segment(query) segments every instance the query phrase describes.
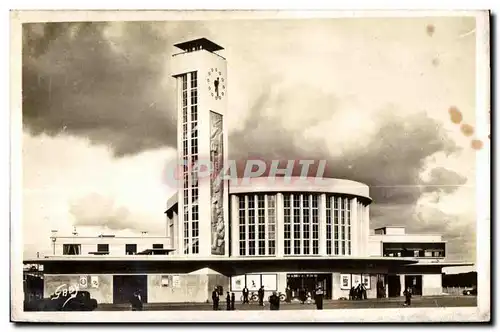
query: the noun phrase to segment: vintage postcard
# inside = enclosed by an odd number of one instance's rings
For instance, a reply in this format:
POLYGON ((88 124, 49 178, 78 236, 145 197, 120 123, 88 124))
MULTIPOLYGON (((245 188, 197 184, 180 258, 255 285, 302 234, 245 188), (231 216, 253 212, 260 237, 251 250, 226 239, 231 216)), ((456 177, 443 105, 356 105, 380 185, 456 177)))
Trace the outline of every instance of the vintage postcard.
POLYGON ((11 320, 17 322, 178 322, 182 321, 313 322, 488 322, 490 318, 490 109, 489 11, 366 11, 360 12, 298 11, 19 11, 11 13, 11 145, 12 149, 11 264, 11 320))

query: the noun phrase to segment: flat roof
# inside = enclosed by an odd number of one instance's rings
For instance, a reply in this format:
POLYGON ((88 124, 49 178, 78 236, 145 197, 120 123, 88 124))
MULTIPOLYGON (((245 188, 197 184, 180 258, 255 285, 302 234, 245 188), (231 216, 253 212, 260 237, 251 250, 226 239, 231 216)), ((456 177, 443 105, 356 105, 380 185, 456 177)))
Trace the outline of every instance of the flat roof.
POLYGON ((188 51, 193 48, 200 47, 211 52, 220 51, 218 50, 223 50, 223 48, 215 43, 211 41, 206 38, 198 38, 200 39, 196 39, 176 44, 174 46, 184 51, 188 51))
POLYGON ((195 257, 160 255, 130 255, 118 256, 70 255, 57 255, 55 256, 48 256, 41 258, 23 260, 23 264, 42 264, 46 262, 91 261, 159 261, 186 262, 191 261, 214 262, 231 262, 254 261, 298 261, 302 260, 329 261, 354 261, 371 263, 382 262, 394 262, 406 264, 414 264, 418 262, 416 258, 400 257, 363 257, 341 256, 306 256, 274 257, 275 256, 262 257, 195 257))
POLYGON ((418 263, 410 265, 413 266, 439 266, 443 267, 462 266, 473 266, 474 264, 475 263, 465 262, 425 262, 419 261, 418 263))
POLYGON ((374 230, 378 230, 390 228, 407 228, 404 226, 384 226, 382 227, 374 228, 374 230))

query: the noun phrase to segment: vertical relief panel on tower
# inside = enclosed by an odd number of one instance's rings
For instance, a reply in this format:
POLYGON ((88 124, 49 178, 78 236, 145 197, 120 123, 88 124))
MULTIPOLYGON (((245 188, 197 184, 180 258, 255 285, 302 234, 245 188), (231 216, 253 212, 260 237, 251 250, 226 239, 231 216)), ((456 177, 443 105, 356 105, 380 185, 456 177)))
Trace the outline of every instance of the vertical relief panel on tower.
POLYGON ((211 254, 218 255, 225 255, 225 235, 226 233, 224 219, 224 184, 221 177, 224 166, 223 116, 215 112, 211 111, 210 114, 210 162, 212 166, 212 175, 210 179, 211 183, 211 254))

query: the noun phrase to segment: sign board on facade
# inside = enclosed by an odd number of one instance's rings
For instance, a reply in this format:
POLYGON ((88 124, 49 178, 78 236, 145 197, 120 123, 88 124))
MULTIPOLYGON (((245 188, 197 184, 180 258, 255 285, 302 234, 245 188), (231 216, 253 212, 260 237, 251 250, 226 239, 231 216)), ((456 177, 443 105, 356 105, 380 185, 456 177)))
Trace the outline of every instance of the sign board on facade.
POLYGON ((277 275, 275 274, 268 274, 270 275, 263 274, 262 277, 262 285, 263 285, 265 290, 268 291, 273 291, 277 290, 277 275))
POLYGON ((172 275, 172 284, 174 288, 180 288, 180 277, 178 275, 174 275, 173 277, 172 275))
POLYGON ((351 287, 351 275, 349 274, 342 274, 341 277, 341 289, 350 289, 351 287))
POLYGON ((168 287, 169 285, 169 276, 162 276, 161 279, 161 286, 164 287, 168 287))
POLYGON ((87 276, 80 276, 79 283, 79 287, 83 289, 87 288, 88 284, 88 280, 87 276))
POLYGON ((256 291, 260 288, 261 284, 261 275, 247 275, 247 279, 246 277, 247 282, 246 282, 248 290, 251 291, 256 291))
POLYGON ((366 274, 364 274, 362 275, 363 285, 364 285, 366 289, 370 289, 370 275, 366 274))
POLYGON ((99 288, 99 277, 97 276, 91 276, 91 287, 94 288, 99 288))
POLYGON ((231 290, 234 291, 242 291, 245 286, 245 275, 240 275, 242 276, 232 276, 231 279, 231 290))
POLYGON ((351 285, 354 287, 356 287, 361 284, 361 274, 352 274, 352 280, 351 285))

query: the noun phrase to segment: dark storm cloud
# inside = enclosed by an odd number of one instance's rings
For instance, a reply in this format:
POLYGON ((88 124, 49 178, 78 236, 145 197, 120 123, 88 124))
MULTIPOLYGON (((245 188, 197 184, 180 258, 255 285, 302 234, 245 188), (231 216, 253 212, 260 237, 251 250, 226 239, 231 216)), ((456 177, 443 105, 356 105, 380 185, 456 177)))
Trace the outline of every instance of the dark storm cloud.
POLYGON ((118 37, 109 37, 105 34, 111 26, 121 23, 65 23, 27 24, 23 26, 23 126, 33 135, 42 134, 57 135, 63 131, 67 134, 88 138, 92 143, 108 145, 117 157, 165 146, 176 147, 176 116, 172 80, 166 83, 162 81, 168 72, 169 57, 174 51, 172 45, 198 32, 202 27, 192 23, 169 24, 134 22, 122 24, 123 30, 118 37), (157 32, 163 27, 162 33, 157 32))
MULTIPOLYGON (((238 161, 238 174, 243 174, 245 159, 262 159, 269 165, 272 159, 282 160, 280 167, 286 167, 286 160, 298 160, 303 159, 326 160, 327 164, 324 176, 360 181, 370 186, 370 193, 375 202, 380 203, 402 204, 413 203, 421 196, 424 183, 420 178, 427 157, 441 150, 449 154, 458 150, 457 145, 447 137, 440 124, 423 113, 399 116, 397 110, 391 107, 379 112, 377 118, 369 118, 364 121, 376 121, 378 128, 376 134, 372 136, 363 148, 347 150, 340 155, 332 156, 327 147, 323 138, 305 138, 300 132, 285 129, 279 116, 264 115, 263 110, 274 107, 285 112, 277 102, 271 101, 268 95, 264 94, 254 104, 243 129, 233 133, 230 138, 230 156, 238 161)), ((316 96, 311 96, 313 101, 323 100, 317 104, 324 106, 318 110, 318 116, 308 117, 304 122, 304 128, 325 120, 323 114, 328 113, 335 119, 335 98, 331 96, 321 96, 319 91, 316 96)), ((431 185, 463 184, 465 179, 449 170, 438 168, 431 173, 431 185)), ((317 164, 310 168, 310 175, 316 175, 317 164)), ((293 175, 300 175, 301 168, 296 167, 293 175)), ((439 190, 440 187, 428 186, 426 190, 439 190)), ((453 191, 455 187, 445 187, 447 192, 453 191)), ((339 143, 343 137, 338 137, 339 143)))

